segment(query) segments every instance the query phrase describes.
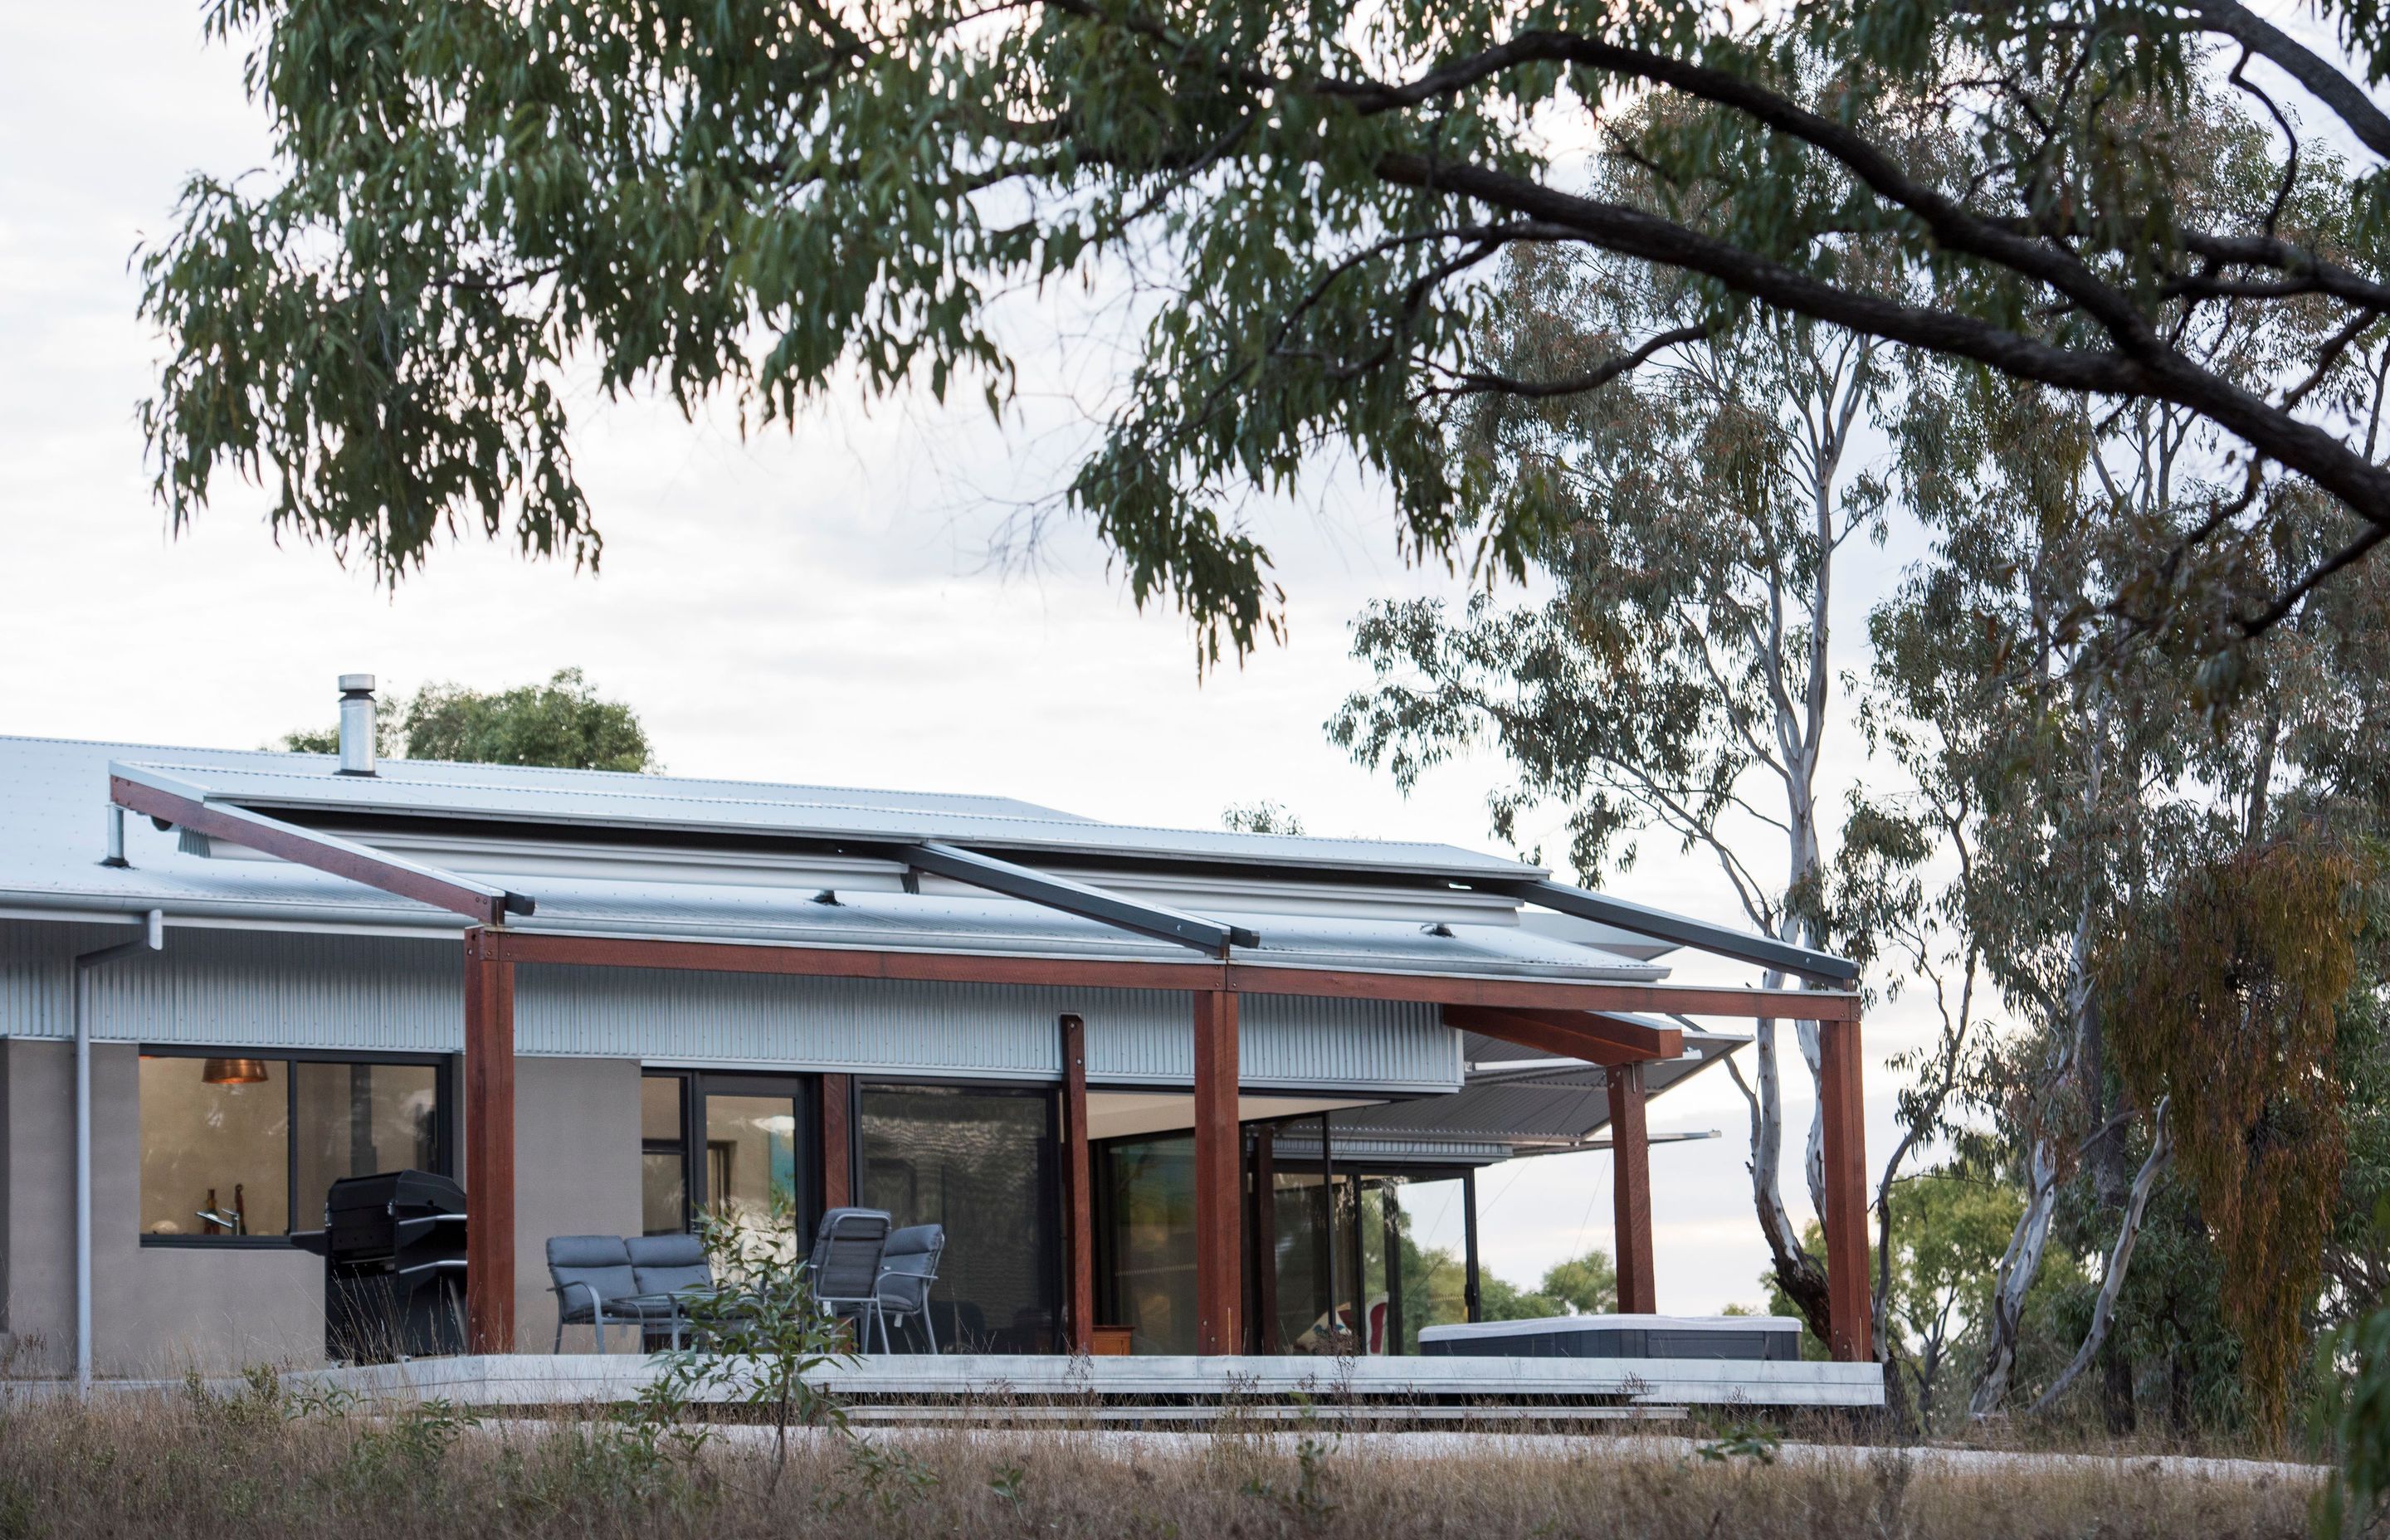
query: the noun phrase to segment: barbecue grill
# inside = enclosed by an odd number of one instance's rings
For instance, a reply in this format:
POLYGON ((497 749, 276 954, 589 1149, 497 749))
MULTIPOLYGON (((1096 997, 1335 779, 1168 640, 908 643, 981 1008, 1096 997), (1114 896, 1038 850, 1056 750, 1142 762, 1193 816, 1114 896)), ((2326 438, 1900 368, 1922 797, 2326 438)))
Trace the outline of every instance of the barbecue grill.
POLYGON ((336 1363, 366 1364, 463 1352, 467 1218, 463 1188, 447 1177, 413 1169, 337 1180, 327 1192, 324 1229, 293 1234, 296 1244, 326 1258, 326 1355, 336 1363))

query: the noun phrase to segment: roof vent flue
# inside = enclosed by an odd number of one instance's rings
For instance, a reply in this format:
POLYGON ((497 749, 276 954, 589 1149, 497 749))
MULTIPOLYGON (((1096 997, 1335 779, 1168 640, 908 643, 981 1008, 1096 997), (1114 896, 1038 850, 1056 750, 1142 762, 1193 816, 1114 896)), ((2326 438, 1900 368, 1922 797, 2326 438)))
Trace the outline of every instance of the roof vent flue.
POLYGON ((340 773, 343 775, 370 776, 376 775, 377 708, 374 675, 367 673, 340 675, 339 742, 340 773))

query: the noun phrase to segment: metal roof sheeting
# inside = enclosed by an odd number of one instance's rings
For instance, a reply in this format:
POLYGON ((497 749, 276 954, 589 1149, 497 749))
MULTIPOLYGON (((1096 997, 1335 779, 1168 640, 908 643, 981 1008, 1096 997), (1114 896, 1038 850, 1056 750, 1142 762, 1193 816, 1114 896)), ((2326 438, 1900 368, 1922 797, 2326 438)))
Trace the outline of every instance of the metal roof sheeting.
POLYGON ((389 761, 372 776, 341 775, 330 756, 287 754, 228 755, 132 750, 113 755, 130 764, 205 785, 211 799, 258 809, 692 832, 907 842, 943 841, 973 849, 1465 878, 1543 876, 1541 867, 1437 843, 1336 839, 1110 824, 1009 799, 894 792, 534 767, 389 761))
MULTIPOLYGON (((764 806, 794 819, 797 810, 846 807, 818 789, 633 776, 607 773, 386 762, 387 787, 334 775, 331 757, 0 738, 0 908, 128 913, 162 906, 171 919, 204 918, 260 925, 460 930, 463 918, 285 861, 217 859, 190 850, 138 815, 126 815, 127 868, 101 865, 109 763, 156 764, 211 789, 306 787, 308 796, 481 797, 492 788, 510 789, 525 806, 564 807, 577 797, 636 801, 624 785, 666 788, 657 798, 677 808, 709 801, 689 789, 712 789, 716 806, 764 806)), ((805 890, 706 880, 613 880, 546 873, 506 879, 539 901, 522 930, 626 935, 694 936, 807 945, 1185 961, 1187 949, 1014 899, 839 890, 837 905, 816 904, 805 890)), ((1331 914, 1247 916, 1263 943, 1240 954, 1254 964, 1641 982, 1664 976, 1659 966, 1507 922, 1424 925, 1392 917, 1379 892, 1358 918, 1331 914)), ((913 796, 842 792, 889 815, 946 820, 940 828, 1027 822, 1099 832, 1111 849, 1139 848, 1140 832, 999 799, 913 796)), ((1515 865, 1439 847, 1185 832, 1189 847, 1352 853, 1375 851, 1390 870, 1408 870, 1412 853, 1438 851, 1510 870, 1515 865)))

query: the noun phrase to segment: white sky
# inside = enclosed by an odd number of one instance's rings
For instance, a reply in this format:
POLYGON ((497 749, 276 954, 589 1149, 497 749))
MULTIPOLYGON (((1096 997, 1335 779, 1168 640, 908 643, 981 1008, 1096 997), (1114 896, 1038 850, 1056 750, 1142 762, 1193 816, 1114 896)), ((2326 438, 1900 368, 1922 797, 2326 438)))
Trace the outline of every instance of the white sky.
MULTIPOLYGON (((1345 656, 1345 622, 1370 597, 1465 591, 1460 582, 1401 566, 1383 509, 1353 491, 1262 526, 1291 599, 1291 640, 1198 683, 1190 633, 1173 613, 1137 614, 1085 538, 1066 531, 1034 579, 991 571, 985 554, 1008 498, 1051 488, 1051 443, 1027 449, 973 417, 842 405, 756 443, 649 405, 583 411, 577 448, 607 547, 602 577, 530 564, 479 544, 444 550, 392 597, 309 546, 275 547, 252 495, 229 496, 180 540, 150 500, 134 406, 151 386, 156 346, 136 321, 129 253, 142 235, 161 232, 187 172, 234 173, 263 160, 263 123, 241 96, 238 55, 202 46, 194 0, 130 0, 106 6, 13 6, 0 22, 0 732, 246 747, 332 717, 335 674, 367 669, 401 688, 436 678, 496 687, 573 664, 642 713, 673 772, 1010 794, 1105 818, 1212 828, 1225 804, 1271 797, 1300 812, 1312 830, 1491 846, 1483 804, 1500 770, 1491 757, 1448 768, 1409 800, 1327 744, 1320 724, 1366 673, 1345 656)), ((1691 1312, 1757 1301, 1765 1251, 1750 1211, 1743 1103, 1715 1072, 1653 1105, 1654 1130, 1722 1129, 1727 1137, 1654 1152, 1654 1208, 1661 1307, 1691 1312)), ((1484 1255, 1491 1268, 1521 1282, 1611 1233, 1608 1157, 1590 1153, 1516 1162, 1481 1175, 1484 1255)), ((1709 866, 1651 848, 1622 894, 1721 919, 1738 918, 1709 866)), ((1893 1081, 1879 1060, 1916 1040, 1914 1007, 1882 1009, 1870 1028, 1870 1150, 1888 1149, 1893 1081)), ((1894 564, 1875 557, 1843 584, 1842 626, 1849 637, 1894 564)), ((1797 1138, 1807 1116, 1804 1084, 1787 1153, 1788 1200, 1802 1210, 1797 1138)), ((1078 377, 1103 364, 1050 343, 1037 356, 1078 377)))

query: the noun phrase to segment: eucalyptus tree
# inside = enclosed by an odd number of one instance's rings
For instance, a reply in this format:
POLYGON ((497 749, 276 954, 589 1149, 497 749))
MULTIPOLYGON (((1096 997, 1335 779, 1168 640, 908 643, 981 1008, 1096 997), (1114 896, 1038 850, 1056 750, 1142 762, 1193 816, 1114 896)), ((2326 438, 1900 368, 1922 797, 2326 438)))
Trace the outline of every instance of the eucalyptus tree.
MULTIPOLYGON (((1356 621, 1354 648, 1376 674, 1330 722, 1330 738, 1408 788, 1427 767, 1490 741, 1514 776, 1491 804, 1497 835, 1518 844, 1523 815, 1546 804, 1561 810, 1572 863, 1583 873, 1631 866, 1647 829, 1703 858, 1757 931, 1819 949, 1847 939, 1828 935, 1824 889, 1832 813, 1819 802, 1818 769, 1835 722, 1832 602, 1837 559, 1852 540, 1882 534, 1884 486, 1849 463, 1885 379, 1874 342, 1792 316, 1706 334, 1603 392, 1532 396, 1493 391, 1470 396, 1448 420, 1456 460, 1554 530, 1532 556, 1555 590, 1548 601, 1505 609, 1482 595, 1457 615, 1437 600, 1376 603, 1356 621)), ((1559 377, 1695 300, 1614 261, 1531 249, 1513 254, 1485 351, 1506 377, 1559 377)), ((1783 1099, 1774 1020, 1758 1022, 1753 1084, 1728 1064, 1750 1106, 1754 1200, 1782 1290, 1817 1326, 1826 1318, 1825 1275, 1783 1201, 1780 1176, 1783 1099)), ((1804 1165, 1813 1212, 1824 1212, 1819 1130, 1813 1119, 1804 1165)), ((1817 1023, 1795 1023, 1813 1084, 1818 1068, 1817 1023)))
POLYGON ((1548 532, 1447 458, 1419 401, 1452 390, 1545 398, 1585 393, 1749 312, 1919 351, 2091 400, 2163 402, 2237 448, 2249 473, 2147 557, 2142 597, 2220 646, 2262 632, 2390 533, 2390 476, 2325 390, 2390 302, 2378 258, 2385 181, 2366 172, 2349 241, 2322 245, 2283 226, 2270 188, 2195 211, 2174 200, 2165 140, 2139 127, 2232 57, 2268 59, 2372 162, 2390 151, 2390 122, 2367 90, 2390 61, 2390 11, 2354 0, 2321 0, 2353 63, 2316 53, 2234 0, 1802 0, 1758 14, 1678 0, 1627 6, 1408 0, 1375 6, 1243 0, 904 0, 839 6, 764 0, 212 0, 209 32, 251 44, 247 85, 272 120, 275 157, 257 176, 195 176, 171 229, 142 254, 143 310, 167 341, 157 389, 142 410, 161 497, 178 526, 210 500, 227 468, 266 481, 276 525, 353 552, 393 580, 458 528, 594 562, 601 537, 573 456, 572 401, 653 390, 688 412, 725 399, 749 426, 783 419, 826 391, 978 392, 1001 410, 1016 374, 1000 312, 1013 294, 1136 271, 1153 303, 1140 354, 1063 495, 1112 547, 1136 599, 1183 606, 1209 650, 1250 648, 1279 621, 1281 602, 1250 511, 1332 448, 1382 486, 1407 553, 1522 571, 1548 532), (1552 374, 1507 375, 1477 347, 1504 254, 1538 247, 1605 254, 1685 289, 1690 308, 1552 374), (2303 306, 2330 319, 2278 375, 2239 376, 2182 342, 2176 317, 2303 306), (2280 574, 2254 564, 2285 480, 2322 488, 2346 522, 2309 566, 2280 574), (1602 142, 1647 169, 1660 198, 1627 201, 1580 186, 1578 147, 1602 142), (1924 129, 1948 132, 1965 153, 1922 169, 1901 148, 1924 129), (1889 264, 1850 264, 1854 238, 1886 247, 1889 264))
MULTIPOLYGON (((2255 1003, 2289 968, 2252 939, 2329 933, 2320 888, 2357 883, 2335 843, 2381 824, 2371 738, 2385 709, 2378 572, 2299 598, 2272 631, 2229 663, 2147 622, 2145 565, 2246 474, 2191 452, 2196 427, 2176 407, 2110 411, 1958 371, 1920 370, 1909 377, 1900 485, 1907 503, 1936 534, 1935 553, 1873 617, 1875 715, 1897 733, 1912 789, 1960 869, 1945 902, 2024 1030, 1985 1063, 1973 1101, 2007 1136, 2024 1201, 1996 1277, 1972 1412, 1986 1415, 2009 1397, 2024 1310, 2070 1190, 2080 1193, 2071 1244, 2105 1254, 2087 1331, 2032 1405, 2051 1406, 2096 1360, 2108 1362, 2129 1417, 2130 1374, 2108 1351, 2143 1221, 2179 1149, 2216 1235, 2254 1411, 2278 1423, 2284 1367, 2311 1294, 2340 1174, 2337 1094, 2310 1106, 2309 1090, 2338 1080, 2331 1023, 2356 966, 2347 958, 2303 981, 2294 1007, 2255 1003), (2238 1183, 2268 1118, 2311 1131, 2258 1181, 2269 1200, 2243 1206, 2238 1183), (2222 1097, 2212 1082, 2235 1051, 2242 1097, 2222 1097), (2255 914, 2229 936, 2200 916, 2255 914), (2225 1010, 2221 995, 2238 987, 2248 1002, 2225 1010)), ((2281 576, 2332 547, 2344 515, 2309 488, 2270 488, 2272 545, 2248 559, 2281 576)), ((2218 366, 2255 375, 2299 342, 2295 312, 2234 317, 2197 339, 2218 366)), ((2213 103, 2199 125, 2217 148, 2204 173, 2229 181, 2250 126, 2213 103)), ((2390 343, 2363 341, 2356 379, 2376 380, 2390 343)), ((2303 190, 2310 212, 2335 200, 2330 166, 2303 190)))

